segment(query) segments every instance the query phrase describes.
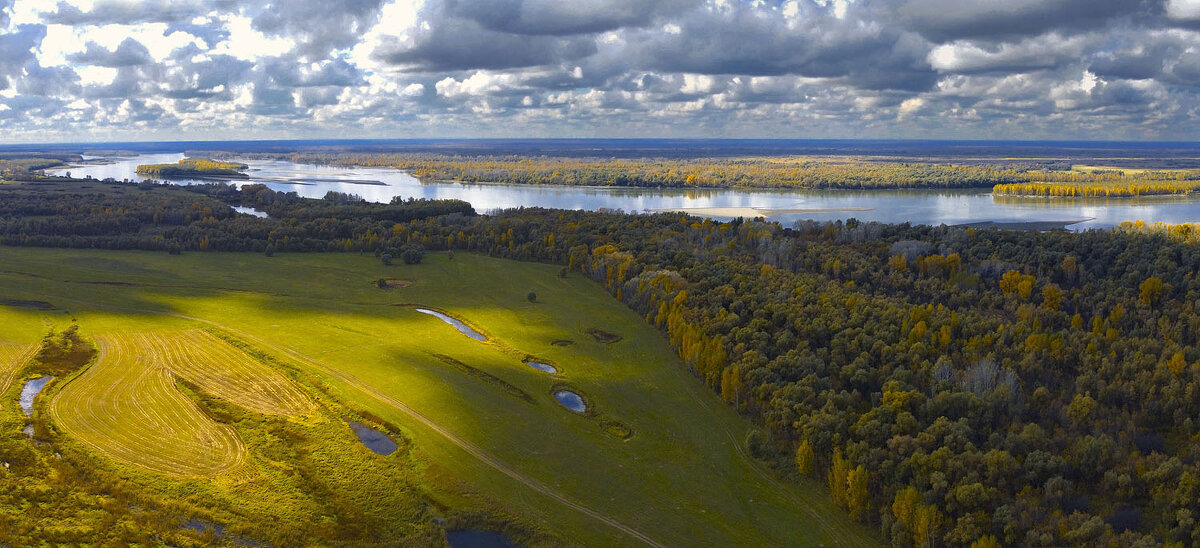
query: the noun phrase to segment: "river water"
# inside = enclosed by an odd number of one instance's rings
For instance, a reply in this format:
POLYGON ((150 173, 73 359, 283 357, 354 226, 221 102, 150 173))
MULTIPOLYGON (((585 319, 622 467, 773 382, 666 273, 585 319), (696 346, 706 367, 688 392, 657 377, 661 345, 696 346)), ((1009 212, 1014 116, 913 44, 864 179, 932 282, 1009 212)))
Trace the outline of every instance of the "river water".
MULTIPOLYGON (((1176 223, 1200 221, 1200 199, 1193 197, 1151 197, 1127 199, 1046 199, 993 197, 988 190, 895 190, 861 191, 839 190, 792 191, 730 189, 704 190, 611 188, 453 183, 424 183, 401 170, 382 168, 344 168, 299 164, 288 161, 238 160, 248 163, 250 179, 232 181, 236 184, 262 183, 278 191, 293 191, 304 197, 320 198, 330 190, 358 195, 369 201, 386 202, 394 197, 468 200, 480 213, 506 208, 535 206, 564 209, 643 211, 682 208, 744 208, 820 210, 771 215, 768 219, 789 225, 799 219, 832 220, 852 218, 871 221, 938 225, 983 222, 1053 222, 1080 221, 1067 227, 1074 230, 1109 227, 1128 220, 1176 223)), ((131 157, 105 158, 113 163, 63 168, 58 173, 70 172, 72 176, 140 180, 135 166, 150 163, 172 163, 184 157, 180 154, 149 154, 131 157)), ((211 181, 173 180, 177 185, 211 181)), ((721 214, 707 214, 722 220, 721 214)))

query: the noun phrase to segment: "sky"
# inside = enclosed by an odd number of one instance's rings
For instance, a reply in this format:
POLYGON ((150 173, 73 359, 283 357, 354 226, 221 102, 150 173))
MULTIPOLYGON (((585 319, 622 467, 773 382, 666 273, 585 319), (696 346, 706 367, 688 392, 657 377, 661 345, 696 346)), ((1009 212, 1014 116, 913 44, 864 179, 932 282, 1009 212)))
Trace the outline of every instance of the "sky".
POLYGON ((0 0, 0 142, 356 138, 567 137, 839 138, 1200 140, 1200 0, 170 0, 0 0))

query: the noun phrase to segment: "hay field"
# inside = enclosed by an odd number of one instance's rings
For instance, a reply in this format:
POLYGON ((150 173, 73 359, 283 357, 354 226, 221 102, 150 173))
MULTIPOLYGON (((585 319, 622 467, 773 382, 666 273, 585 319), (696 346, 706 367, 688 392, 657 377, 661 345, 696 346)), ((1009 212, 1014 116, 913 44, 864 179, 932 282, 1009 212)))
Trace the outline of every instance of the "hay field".
POLYGON ((67 384, 52 400, 50 409, 55 421, 65 432, 109 457, 159 473, 175 476, 213 475, 234 470, 246 461, 246 447, 233 428, 215 422, 208 417, 175 386, 168 349, 175 347, 177 339, 186 337, 179 333, 171 335, 151 334, 96 336, 99 357, 94 365, 67 384))
POLYGON ((5 393, 22 368, 35 354, 38 348, 36 344, 22 345, 0 341, 0 394, 5 393))
POLYGON ((190 330, 173 335, 152 337, 159 352, 162 365, 175 374, 217 397, 263 414, 296 416, 307 414, 315 409, 315 403, 307 397, 301 389, 281 373, 217 337, 203 330, 190 330))

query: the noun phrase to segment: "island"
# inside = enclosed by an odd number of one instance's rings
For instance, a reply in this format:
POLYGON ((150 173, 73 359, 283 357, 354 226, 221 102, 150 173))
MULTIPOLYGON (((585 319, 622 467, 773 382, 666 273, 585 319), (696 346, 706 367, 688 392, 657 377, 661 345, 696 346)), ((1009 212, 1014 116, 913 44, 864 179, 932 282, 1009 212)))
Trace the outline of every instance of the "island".
POLYGON ((249 179, 248 175, 243 173, 249 166, 242 163, 220 161, 207 158, 184 158, 173 164, 146 164, 137 166, 136 171, 138 175, 156 178, 209 178, 232 179, 249 179))

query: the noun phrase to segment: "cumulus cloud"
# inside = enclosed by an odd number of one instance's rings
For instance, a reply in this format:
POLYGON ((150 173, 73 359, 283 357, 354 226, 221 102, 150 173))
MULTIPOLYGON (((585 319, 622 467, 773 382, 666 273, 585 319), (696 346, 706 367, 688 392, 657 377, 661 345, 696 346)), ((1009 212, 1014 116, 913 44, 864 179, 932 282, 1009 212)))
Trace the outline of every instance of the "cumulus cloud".
POLYGON ((573 0, 275 0, 267 3, 247 0, 0 0, 0 126, 11 138, 52 141, 95 134, 133 138, 170 138, 338 135, 353 127, 355 135, 610 135, 984 137, 1095 137, 1098 126, 1107 128, 1103 137, 1195 138, 1200 121, 1200 0, 573 0))
POLYGON ((1167 0, 1166 5, 1166 11, 1169 17, 1180 20, 1200 20, 1200 0, 1167 0))
POLYGON ((152 22, 175 23, 185 22, 195 17, 204 15, 209 7, 197 0, 173 0, 169 1, 149 0, 135 1, 121 0, 98 0, 89 9, 85 10, 71 3, 59 1, 54 10, 41 13, 44 23, 70 25, 134 24, 152 22))
POLYGON ((127 38, 114 50, 109 50, 93 42, 89 42, 84 51, 68 55, 67 59, 73 63, 85 65, 93 65, 107 67, 117 67, 141 65, 152 63, 153 59, 148 49, 134 38, 127 38))

